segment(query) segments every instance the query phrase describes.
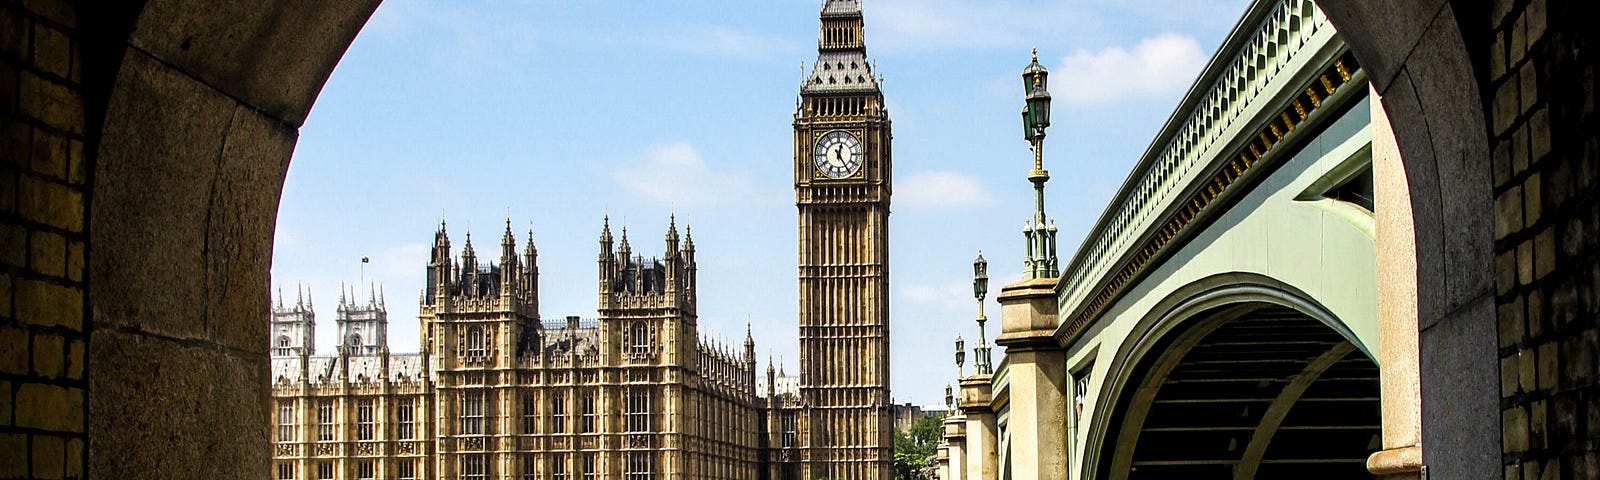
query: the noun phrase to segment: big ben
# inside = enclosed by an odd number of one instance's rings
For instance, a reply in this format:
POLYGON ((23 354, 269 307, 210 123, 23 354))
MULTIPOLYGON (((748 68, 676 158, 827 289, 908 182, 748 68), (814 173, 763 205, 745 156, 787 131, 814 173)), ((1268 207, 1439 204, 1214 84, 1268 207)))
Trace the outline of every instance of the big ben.
POLYGON ((892 454, 892 426, 889 408, 889 367, 888 236, 892 171, 891 124, 872 64, 867 60, 863 34, 863 18, 859 0, 826 0, 822 6, 817 57, 800 90, 800 101, 794 116, 794 172, 798 218, 799 325, 801 356, 800 394, 805 406, 806 428, 800 439, 801 477, 861 480, 890 478, 892 454))

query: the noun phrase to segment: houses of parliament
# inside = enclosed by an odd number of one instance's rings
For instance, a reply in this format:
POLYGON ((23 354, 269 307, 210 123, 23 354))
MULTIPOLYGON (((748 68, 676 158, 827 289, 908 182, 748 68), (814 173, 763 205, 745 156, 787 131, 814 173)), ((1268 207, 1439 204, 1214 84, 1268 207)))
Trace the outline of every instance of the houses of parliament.
POLYGON ((474 480, 709 479, 888 479, 892 454, 889 384, 888 226, 891 186, 891 127, 877 76, 867 59, 859 0, 826 0, 821 9, 817 58, 801 87, 793 121, 793 170, 798 219, 800 372, 780 376, 770 364, 759 374, 749 331, 740 350, 704 342, 698 326, 696 249, 691 235, 669 222, 661 255, 652 259, 634 251, 625 230, 615 238, 607 221, 599 233, 597 316, 547 319, 540 316, 538 256, 530 233, 520 249, 508 222, 496 261, 482 261, 468 234, 457 257, 443 222, 436 231, 417 314, 422 329, 418 354, 388 352, 386 298, 374 292, 341 291, 335 310, 339 346, 333 355, 319 355, 313 350, 316 315, 311 297, 300 295, 286 303, 281 294, 271 312, 273 479, 453 479, 474 480))

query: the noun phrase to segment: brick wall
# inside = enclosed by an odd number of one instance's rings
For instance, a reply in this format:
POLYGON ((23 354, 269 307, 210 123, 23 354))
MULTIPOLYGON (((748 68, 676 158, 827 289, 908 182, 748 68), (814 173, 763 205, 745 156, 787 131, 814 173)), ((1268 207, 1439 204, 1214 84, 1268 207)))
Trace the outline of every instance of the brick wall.
POLYGON ((1595 318, 1600 309, 1600 247, 1600 204, 1596 190, 1597 123, 1595 109, 1593 33, 1588 2, 1496 0, 1486 22, 1492 33, 1482 39, 1487 45, 1488 78, 1485 87, 1493 159, 1496 295, 1500 359, 1503 461, 1506 478, 1600 478, 1600 458, 1595 450, 1600 436, 1600 385, 1596 384, 1600 331, 1595 318))
POLYGON ((0 2, 0 159, 0 316, 0 478, 74 479, 83 477, 85 458, 85 205, 88 195, 79 46, 75 40, 76 6, 66 0, 0 2))

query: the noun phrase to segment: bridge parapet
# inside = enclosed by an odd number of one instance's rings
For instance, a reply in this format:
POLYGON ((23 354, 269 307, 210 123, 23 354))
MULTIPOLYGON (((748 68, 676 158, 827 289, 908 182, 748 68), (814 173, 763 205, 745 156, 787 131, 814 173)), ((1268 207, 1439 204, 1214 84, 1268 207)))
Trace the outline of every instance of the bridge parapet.
POLYGON ((1352 57, 1347 65, 1339 64, 1334 82, 1303 90, 1295 88, 1322 73, 1321 63, 1338 62, 1343 45, 1320 9, 1308 0, 1282 0, 1256 3, 1209 62, 1132 171, 1066 267, 1057 285, 1061 323, 1057 338, 1069 342, 1117 293, 1118 287, 1132 280, 1160 251, 1161 244, 1172 238, 1234 180, 1265 156, 1273 144, 1284 139, 1339 86, 1348 82, 1356 68, 1352 57), (1294 107, 1285 112, 1280 106, 1292 100, 1294 107))

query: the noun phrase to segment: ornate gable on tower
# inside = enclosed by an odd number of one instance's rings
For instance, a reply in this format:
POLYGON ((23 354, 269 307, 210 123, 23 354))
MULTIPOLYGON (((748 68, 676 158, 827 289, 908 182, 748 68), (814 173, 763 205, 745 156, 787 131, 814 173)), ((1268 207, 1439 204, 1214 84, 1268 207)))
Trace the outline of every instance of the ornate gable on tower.
POLYGON ((863 23, 860 2, 856 0, 828 0, 823 7, 819 33, 818 56, 802 89, 802 94, 845 92, 869 92, 878 90, 878 83, 867 59, 863 35, 863 23))

